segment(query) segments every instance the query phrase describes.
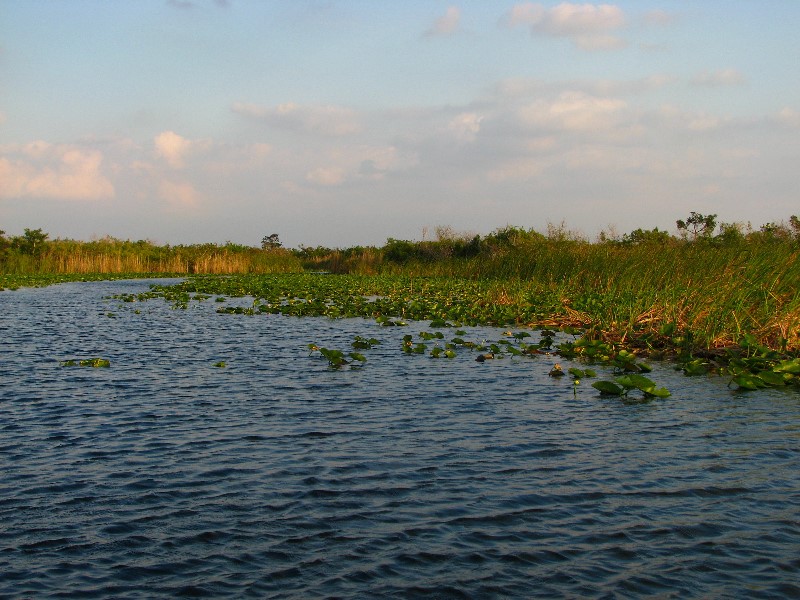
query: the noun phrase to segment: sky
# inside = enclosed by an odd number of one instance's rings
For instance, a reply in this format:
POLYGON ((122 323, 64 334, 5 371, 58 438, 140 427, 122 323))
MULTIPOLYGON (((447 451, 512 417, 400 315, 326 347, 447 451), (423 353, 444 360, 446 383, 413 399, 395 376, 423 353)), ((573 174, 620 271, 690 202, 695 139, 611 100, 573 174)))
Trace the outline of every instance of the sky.
POLYGON ((40 227, 54 239, 147 239, 160 244, 235 243, 258 246, 264 236, 277 232, 285 247, 381 245, 388 239, 429 240, 438 226, 482 236, 509 225, 543 232, 552 223, 589 237, 657 227, 674 233, 675 222, 694 211, 754 227, 800 213, 800 4, 795 0, 621 1, 617 3, 383 0, 0 0, 0 228, 9 236, 40 227))

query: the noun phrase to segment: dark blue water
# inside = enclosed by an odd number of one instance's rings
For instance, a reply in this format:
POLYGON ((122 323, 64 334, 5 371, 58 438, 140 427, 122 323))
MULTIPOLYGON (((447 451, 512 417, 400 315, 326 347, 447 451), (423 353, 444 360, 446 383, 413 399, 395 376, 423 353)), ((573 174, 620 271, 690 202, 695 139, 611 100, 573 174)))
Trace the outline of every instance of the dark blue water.
MULTIPOLYGON (((159 299, 130 305, 102 299, 105 295, 146 290, 144 282, 103 282, 0 293, 0 597, 107 598, 197 597, 318 598, 740 597, 783 598, 800 596, 800 393, 783 390, 742 393, 729 390, 724 379, 685 378, 663 364, 651 376, 674 393, 671 398, 639 405, 599 397, 586 380, 578 386, 546 376, 554 361, 548 357, 477 362, 465 351, 451 361, 401 353, 400 338, 426 327, 383 328, 370 321, 220 315, 211 299, 178 311, 159 299), (320 355, 308 355, 307 343, 348 350, 355 334, 382 340, 362 369, 329 370, 320 355), (108 357, 112 368, 60 367, 59 360, 108 357)), ((470 329, 467 338, 501 339, 498 330, 470 329)))

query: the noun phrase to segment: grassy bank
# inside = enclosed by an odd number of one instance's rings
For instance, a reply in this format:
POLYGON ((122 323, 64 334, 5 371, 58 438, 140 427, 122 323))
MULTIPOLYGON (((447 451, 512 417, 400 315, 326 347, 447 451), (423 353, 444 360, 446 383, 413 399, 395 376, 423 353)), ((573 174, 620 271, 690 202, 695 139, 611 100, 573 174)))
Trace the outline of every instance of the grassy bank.
MULTIPOLYGON (((253 275, 313 271, 358 275, 358 289, 367 294, 397 299, 395 306, 380 308, 384 315, 448 319, 461 322, 582 327, 590 337, 655 353, 679 349, 712 350, 740 347, 745 343, 785 353, 800 352, 800 221, 793 216, 787 224, 767 224, 756 230, 726 223, 716 227, 715 216, 692 215, 686 222, 678 220, 678 236, 655 230, 638 230, 622 236, 605 235, 591 242, 560 227, 551 226, 543 233, 509 226, 485 236, 456 234, 448 228, 437 228, 435 239, 416 242, 391 239, 382 247, 282 249, 272 242, 261 248, 233 245, 157 246, 147 241, 130 242, 109 238, 92 242, 50 240, 39 230, 26 230, 24 237, 0 238, 0 270, 4 275, 122 273, 253 275)), ((313 279, 315 288, 303 290, 300 297, 338 307, 340 295, 359 297, 348 277, 343 289, 331 288, 334 279, 313 279)), ((250 294, 260 296, 258 279, 235 279, 250 294)))
MULTIPOLYGON (((410 321, 430 321, 432 331, 450 328, 452 334, 422 332, 415 345, 413 335, 404 336, 403 352, 428 353, 433 357, 452 357, 467 347, 482 352, 478 359, 518 356, 554 355, 611 367, 620 377, 613 382, 599 383, 601 392, 624 394, 623 386, 636 387, 652 395, 656 384, 637 377, 652 370, 641 358, 670 358, 689 376, 714 372, 731 376, 731 384, 746 389, 800 385, 800 352, 786 343, 780 351, 763 345, 752 333, 743 333, 739 341, 710 349, 702 345, 701 336, 668 321, 655 326, 653 318, 626 328, 604 329, 600 319, 588 325, 577 319, 575 311, 561 304, 557 293, 540 292, 521 279, 507 280, 399 275, 368 275, 278 274, 222 277, 196 275, 176 285, 154 286, 149 292, 116 296, 121 302, 139 302, 162 296, 176 308, 185 309, 193 302, 215 298, 216 313, 249 316, 278 314, 297 317, 370 318, 385 326, 404 326, 410 321), (466 343, 459 328, 478 325, 501 326, 508 337, 498 342, 466 343), (525 330, 532 327, 542 330, 536 342, 525 341, 533 336, 525 330), (552 329, 561 329, 565 334, 557 344, 552 329), (225 304, 225 297, 249 300, 225 304)), ((310 349, 331 352, 312 343, 310 349)), ((362 339, 353 348, 365 347, 362 339)), ((335 368, 346 363, 331 361, 335 368)), ((345 360, 340 352, 335 360, 345 360)))
POLYGON ((677 330, 691 337, 694 343, 707 348, 722 347, 738 343, 745 334, 751 334, 768 347, 785 350, 800 348, 800 246, 795 243, 753 242, 720 246, 708 243, 640 244, 633 245, 593 244, 577 241, 529 240, 521 246, 493 255, 431 263, 408 263, 396 271, 429 275, 473 278, 496 282, 496 302, 518 306, 542 303, 549 307, 552 320, 560 323, 594 327, 607 339, 654 337, 677 330))
POLYGON ((47 240, 48 235, 38 230, 27 230, 23 236, 7 239, 0 235, 0 274, 87 274, 100 273, 109 274, 132 273, 167 274, 222 274, 298 272, 302 270, 302 263, 291 251, 280 248, 262 249, 230 243, 224 245, 208 244, 161 246, 145 240, 133 241, 108 238, 87 242, 72 240, 47 240))

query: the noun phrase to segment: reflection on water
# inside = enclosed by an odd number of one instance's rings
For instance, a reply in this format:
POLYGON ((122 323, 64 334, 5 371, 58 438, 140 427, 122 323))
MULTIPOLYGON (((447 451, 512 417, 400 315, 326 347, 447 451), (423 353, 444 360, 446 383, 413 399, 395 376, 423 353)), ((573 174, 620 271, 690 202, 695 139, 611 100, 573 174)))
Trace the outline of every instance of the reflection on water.
MULTIPOLYGON (((0 293, 0 597, 144 597, 178 595, 221 597, 474 597, 790 597, 800 593, 800 396, 788 391, 732 392, 723 379, 686 379, 664 365, 652 377, 673 392, 673 397, 638 406, 601 398, 584 382, 573 396, 572 384, 546 376, 553 362, 546 357, 477 362, 466 351, 451 361, 401 353, 400 339, 425 327, 383 328, 369 321, 218 315, 211 299, 178 311, 161 301, 121 305, 102 296, 145 289, 144 282, 103 282, 0 293), (305 348, 309 342, 346 350, 355 335, 381 339, 363 369, 334 371, 305 348), (98 356, 111 359, 111 369, 60 368, 59 360, 98 356)), ((499 330, 469 329, 469 338, 500 339, 499 330)))

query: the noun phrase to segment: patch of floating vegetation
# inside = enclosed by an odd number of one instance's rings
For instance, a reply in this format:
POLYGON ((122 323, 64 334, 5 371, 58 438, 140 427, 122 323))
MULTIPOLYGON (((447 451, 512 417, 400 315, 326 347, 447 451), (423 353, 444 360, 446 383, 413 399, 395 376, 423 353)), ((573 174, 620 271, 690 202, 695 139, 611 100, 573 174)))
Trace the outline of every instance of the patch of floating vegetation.
MULTIPOLYGON (((404 354, 425 354, 432 358, 456 358, 461 350, 476 352, 478 362, 506 357, 546 355, 610 368, 614 380, 594 382, 593 386, 601 393, 627 398, 635 391, 647 399, 668 397, 669 392, 643 375, 653 370, 642 358, 675 360, 676 368, 691 376, 713 374, 730 376, 730 385, 746 390, 790 385, 800 387, 800 358, 762 346, 753 336, 743 335, 739 345, 714 350, 693 345, 691 332, 679 331, 673 322, 662 325, 659 329, 614 339, 597 324, 576 323, 562 301, 548 295, 530 296, 508 290, 509 283, 450 277, 413 278, 407 275, 333 276, 306 273, 250 276, 195 276, 175 285, 152 284, 149 292, 113 296, 125 302, 139 302, 161 297, 178 309, 186 309, 192 301, 200 302, 213 297, 216 303, 224 304, 226 298, 253 298, 250 306, 219 306, 217 313, 253 316, 275 314, 304 317, 369 318, 384 326, 404 326, 410 321, 429 321, 432 330, 403 337, 401 349, 404 354), (504 338, 490 343, 468 341, 462 328, 470 326, 516 327, 539 331, 538 341, 531 343, 529 331, 506 331, 504 338), (449 340, 441 330, 457 329, 449 340)), ((312 344, 308 347, 326 359, 332 368, 364 365, 365 355, 312 344)), ((568 369, 574 386, 582 379, 597 376, 593 370, 568 369)), ((358 338, 353 343, 353 351, 371 349, 379 340, 358 338)))
POLYGON ((91 358, 87 359, 70 359, 60 362, 61 367, 82 367, 105 368, 110 367, 110 362, 108 359, 98 358, 91 358))
POLYGON ((334 369, 339 369, 348 364, 351 368, 358 368, 365 363, 367 359, 363 354, 356 352, 350 352, 345 355, 345 352, 337 349, 331 349, 318 346, 312 343, 307 346, 312 354, 317 352, 328 361, 328 366, 334 369))
POLYGON ((592 383, 592 386, 604 395, 623 396, 627 398, 630 392, 634 390, 641 391, 645 398, 657 397, 658 398, 664 398, 672 395, 665 387, 658 388, 655 382, 644 376, 636 374, 629 374, 614 378, 614 382, 608 381, 600 381, 592 383))
POLYGON ((167 278, 180 277, 180 275, 156 273, 109 273, 55 274, 0 274, 0 290, 14 291, 22 288, 45 287, 62 283, 77 282, 104 281, 134 279, 167 278))

